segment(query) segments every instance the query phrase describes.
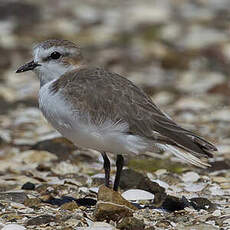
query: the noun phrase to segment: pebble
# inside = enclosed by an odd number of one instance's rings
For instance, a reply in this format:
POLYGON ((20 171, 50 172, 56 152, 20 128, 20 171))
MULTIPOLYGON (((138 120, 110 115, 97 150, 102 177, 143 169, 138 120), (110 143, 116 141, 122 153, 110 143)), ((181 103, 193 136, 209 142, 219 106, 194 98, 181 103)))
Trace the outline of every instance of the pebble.
POLYGON ((7 192, 3 193, 0 193, 0 200, 9 201, 17 203, 24 203, 24 201, 28 198, 26 194, 22 192, 7 192))
POLYGON ((73 211, 79 208, 79 207, 76 203, 75 201, 71 201, 73 202, 64 203, 63 206, 62 204, 60 208, 63 210, 73 211))
POLYGON ((221 189, 219 185, 211 185, 213 186, 209 187, 209 189, 212 195, 221 196, 225 195, 224 194, 224 191, 221 189))
POLYGON ((27 224, 28 226, 33 225, 38 225, 47 224, 52 222, 56 222, 56 220, 55 216, 49 215, 43 215, 39 216, 32 218, 27 221, 27 224))
POLYGON ((61 162, 51 169, 52 171, 53 172, 58 175, 59 175, 72 174, 70 173, 74 174, 78 172, 79 172, 79 167, 73 164, 63 161, 64 162, 61 162))
POLYGON ((30 182, 26 182, 22 187, 22 189, 27 190, 34 190, 35 189, 35 185, 34 184, 30 182))
POLYGON ((59 159, 64 160, 66 160, 69 156, 69 154, 73 152, 76 148, 71 142, 66 139, 62 137, 56 137, 58 138, 54 138, 46 140, 41 141, 32 146, 32 149, 37 150, 43 151, 47 151, 56 155, 59 159))
POLYGON ((7 224, 9 225, 5 225, 1 230, 25 230, 27 229, 23 226, 16 224, 7 224))
POLYGON ((184 197, 183 196, 180 200, 180 198, 168 195, 167 196, 161 207, 162 208, 165 210, 170 212, 182 210, 189 205, 189 204, 188 200, 184 197))
POLYGON ((216 205, 211 202, 211 201, 206 198, 199 197, 195 197, 190 199, 190 204, 194 209, 198 211, 202 209, 210 211, 212 211, 216 209, 216 205))
POLYGON ((195 182, 199 180, 200 178, 199 174, 195 172, 186 172, 188 173, 184 173, 182 176, 182 180, 186 183, 189 182, 192 183, 190 182, 195 182))
POLYGON ((158 183, 152 181, 147 177, 138 172, 135 171, 131 169, 126 169, 122 171, 121 179, 120 183, 120 187, 124 189, 139 189, 147 191, 153 194, 154 194, 154 206, 159 207, 161 206, 164 201, 164 200, 166 197, 165 188, 161 187, 158 183))
POLYGON ((219 210, 215 210, 212 214, 212 216, 217 216, 215 217, 221 216, 221 211, 219 210))
POLYGON ((113 226, 107 223, 103 222, 96 222, 92 223, 89 227, 82 227, 76 228, 79 230, 115 230, 117 229, 113 226))
POLYGON ((25 200, 24 203, 25 206, 33 208, 33 207, 37 207, 41 204, 41 200, 38 198, 29 198, 25 200))
POLYGON ((169 184, 168 184, 165 182, 161 180, 157 179, 155 179, 151 180, 151 181, 156 183, 160 186, 166 189, 166 190, 170 187, 169 184))
POLYGON ((186 184, 184 188, 186 191, 191 192, 199 192, 203 190, 207 185, 206 183, 200 183, 196 184, 190 183, 191 184, 186 184))
POLYGON ((89 189, 91 192, 98 193, 99 188, 97 187, 92 187, 89 189))
POLYGON ((107 186, 101 185, 98 192, 98 197, 96 207, 94 211, 94 216, 97 221, 111 220, 116 221, 124 217, 128 216, 132 216, 134 211, 138 209, 129 202, 122 197, 118 192, 112 190, 112 189, 105 187, 107 186))
POLYGON ((32 150, 28 150, 23 152, 17 157, 17 161, 23 162, 27 164, 41 164, 47 162, 54 161, 52 160, 57 160, 57 157, 53 154, 50 153, 46 151, 32 150))
POLYGON ((118 223, 117 228, 121 229, 130 230, 143 230, 145 229, 145 225, 143 220, 138 219, 134 217, 126 217, 124 218, 123 218, 121 222, 118 223))
POLYGON ((137 189, 132 189, 128 190, 123 193, 122 192, 122 197, 127 200, 131 201, 140 200, 153 200, 154 198, 154 194, 151 193, 143 190, 137 189))

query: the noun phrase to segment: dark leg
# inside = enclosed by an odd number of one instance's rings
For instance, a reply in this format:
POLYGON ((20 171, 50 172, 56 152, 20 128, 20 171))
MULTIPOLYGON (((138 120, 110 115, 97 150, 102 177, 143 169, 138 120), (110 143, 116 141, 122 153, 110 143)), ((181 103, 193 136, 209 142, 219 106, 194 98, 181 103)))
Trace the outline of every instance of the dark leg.
POLYGON ((121 174, 124 163, 124 159, 122 155, 118 154, 120 155, 117 155, 116 166, 117 169, 115 179, 113 190, 116 191, 118 191, 118 189, 120 181, 121 174))
POLYGON ((110 161, 108 157, 105 152, 103 152, 101 153, 104 161, 104 165, 105 177, 105 186, 108 187, 109 187, 110 173, 110 161))

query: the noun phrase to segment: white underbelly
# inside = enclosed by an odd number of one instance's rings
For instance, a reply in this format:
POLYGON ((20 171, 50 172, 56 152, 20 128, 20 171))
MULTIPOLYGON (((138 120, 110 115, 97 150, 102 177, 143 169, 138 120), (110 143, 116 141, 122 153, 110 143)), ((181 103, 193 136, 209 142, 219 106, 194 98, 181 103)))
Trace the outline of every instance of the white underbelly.
POLYGON ((82 147, 94 149, 99 151, 103 151, 108 152, 119 154, 138 154, 147 150, 148 146, 142 137, 126 134, 125 132, 128 128, 128 123, 114 123, 108 120, 102 123, 97 126, 92 123, 90 118, 88 114, 80 115, 85 117, 84 118, 80 117, 76 109, 73 113, 70 105, 63 100, 63 96, 58 92, 54 94, 50 93, 48 88, 51 83, 48 83, 40 89, 39 96, 39 104, 40 108, 47 120, 51 123, 53 127, 57 130, 65 137, 70 140, 75 144, 82 147))

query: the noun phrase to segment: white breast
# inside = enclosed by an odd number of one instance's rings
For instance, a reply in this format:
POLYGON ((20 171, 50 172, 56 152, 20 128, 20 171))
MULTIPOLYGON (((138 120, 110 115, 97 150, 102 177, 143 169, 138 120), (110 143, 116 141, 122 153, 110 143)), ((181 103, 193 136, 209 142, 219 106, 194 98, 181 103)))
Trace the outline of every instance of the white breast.
POLYGON ((91 120, 88 114, 83 115, 88 119, 82 119, 76 109, 73 114, 70 104, 68 106, 68 102, 64 101, 63 96, 59 92, 55 93, 51 93, 49 87, 53 82, 52 81, 42 86, 39 92, 39 106, 43 114, 46 118, 52 125, 56 129, 65 137, 70 140, 78 146, 94 149, 100 151, 102 151, 120 154, 137 154, 147 151, 148 145, 142 138, 138 136, 124 134, 128 127, 128 123, 115 123, 109 120, 100 124, 98 127, 92 124, 91 120), (83 124, 82 120, 86 120, 83 124))

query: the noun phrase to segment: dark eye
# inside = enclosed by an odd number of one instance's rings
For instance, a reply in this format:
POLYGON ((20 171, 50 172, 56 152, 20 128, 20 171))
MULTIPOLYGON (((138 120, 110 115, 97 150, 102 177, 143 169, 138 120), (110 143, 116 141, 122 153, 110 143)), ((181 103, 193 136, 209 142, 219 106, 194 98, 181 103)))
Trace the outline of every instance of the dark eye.
POLYGON ((50 57, 53 59, 57 59, 60 58, 61 54, 60 53, 55 51, 56 52, 51 53, 50 57))

